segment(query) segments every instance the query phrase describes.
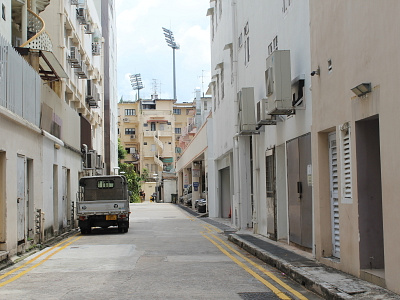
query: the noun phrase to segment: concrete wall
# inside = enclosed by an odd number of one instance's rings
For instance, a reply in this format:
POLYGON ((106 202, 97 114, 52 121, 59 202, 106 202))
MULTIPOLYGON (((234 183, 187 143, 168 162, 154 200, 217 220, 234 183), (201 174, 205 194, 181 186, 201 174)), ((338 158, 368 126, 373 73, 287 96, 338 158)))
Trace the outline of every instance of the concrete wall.
MULTIPOLYGON (((364 177, 358 173, 365 169, 357 167, 364 163, 362 156, 357 148, 360 146, 356 122, 373 116, 379 118, 380 162, 381 182, 376 182, 377 189, 381 185, 383 242, 377 247, 384 247, 384 268, 380 270, 384 275, 383 281, 387 288, 400 293, 400 278, 398 274, 400 253, 395 250, 400 242, 400 236, 397 229, 400 206, 397 200, 400 193, 398 165, 399 161, 400 142, 395 133, 399 125, 399 113, 397 83, 400 61, 397 54, 399 40, 391 37, 396 36, 400 21, 396 14, 400 9, 400 3, 396 1, 345 1, 333 2, 310 0, 312 68, 320 67, 320 75, 312 78, 313 106, 313 169, 316 222, 320 225, 316 233, 316 257, 325 263, 358 276, 364 272, 360 263, 363 254, 368 248, 363 247, 360 232, 365 224, 359 228, 360 218, 366 210, 362 206, 365 201, 363 193, 359 194, 359 185, 365 183, 364 177), (331 251, 329 238, 331 234, 329 221, 329 172, 327 160, 327 133, 333 132, 341 133, 341 125, 348 121, 351 131, 351 148, 352 176, 351 185, 353 194, 351 199, 339 198, 340 237, 341 249, 340 261, 333 262, 326 258, 331 251), (371 83, 372 91, 365 97, 357 97, 350 89, 364 82, 371 83), (332 68, 327 68, 330 59, 332 68)), ((343 186, 342 177, 339 177, 339 191, 343 186)), ((339 163, 344 159, 339 155, 339 163)))

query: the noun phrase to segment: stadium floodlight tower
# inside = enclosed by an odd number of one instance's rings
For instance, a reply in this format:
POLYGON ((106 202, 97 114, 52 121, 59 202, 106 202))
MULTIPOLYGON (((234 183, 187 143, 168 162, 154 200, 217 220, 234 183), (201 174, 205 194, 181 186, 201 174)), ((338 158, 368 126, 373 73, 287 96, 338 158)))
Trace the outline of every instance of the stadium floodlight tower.
POLYGON ((133 74, 135 75, 130 75, 130 80, 133 90, 137 90, 137 100, 140 100, 139 93, 140 89, 143 89, 144 87, 142 82, 141 75, 139 74, 133 74))
POLYGON ((173 52, 173 89, 174 97, 175 101, 177 99, 176 94, 176 82, 175 63, 175 50, 181 49, 180 48, 179 44, 176 43, 174 39, 173 32, 170 30, 163 27, 162 27, 167 45, 172 48, 173 52))

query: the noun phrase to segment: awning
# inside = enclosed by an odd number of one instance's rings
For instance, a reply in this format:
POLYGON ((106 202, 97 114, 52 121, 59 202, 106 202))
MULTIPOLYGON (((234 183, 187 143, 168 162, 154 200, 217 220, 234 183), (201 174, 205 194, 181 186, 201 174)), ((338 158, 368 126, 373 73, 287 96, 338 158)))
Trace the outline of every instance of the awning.
POLYGON ((58 80, 61 78, 68 78, 68 76, 59 62, 53 53, 48 51, 33 49, 28 48, 16 47, 15 49, 23 56, 27 56, 32 53, 39 53, 39 70, 37 70, 40 76, 44 80, 49 81, 53 81, 58 80))

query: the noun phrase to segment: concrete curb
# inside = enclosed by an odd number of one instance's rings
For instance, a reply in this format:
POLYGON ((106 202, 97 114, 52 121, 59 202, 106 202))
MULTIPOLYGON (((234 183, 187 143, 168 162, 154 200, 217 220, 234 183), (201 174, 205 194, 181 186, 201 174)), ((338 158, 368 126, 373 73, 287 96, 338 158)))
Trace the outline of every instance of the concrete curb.
POLYGON ((400 299, 400 296, 390 292, 387 290, 335 269, 326 266, 313 260, 313 267, 306 266, 298 267, 275 255, 243 239, 235 234, 229 234, 228 239, 254 256, 279 270, 284 273, 290 278, 303 286, 307 289, 317 294, 325 299, 330 299, 334 300, 339 299, 400 299), (365 292, 349 294, 343 291, 346 286, 354 286, 364 288, 365 292), (323 279, 329 277, 338 278, 333 281, 335 284, 328 282, 323 279))

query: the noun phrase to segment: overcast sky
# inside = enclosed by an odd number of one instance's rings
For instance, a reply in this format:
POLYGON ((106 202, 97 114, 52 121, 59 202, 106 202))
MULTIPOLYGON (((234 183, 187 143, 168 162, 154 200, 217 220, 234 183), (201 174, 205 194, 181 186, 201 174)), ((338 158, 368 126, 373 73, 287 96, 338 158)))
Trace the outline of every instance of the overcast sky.
POLYGON ((156 79, 157 85, 157 93, 164 99, 172 99, 173 95, 172 49, 168 47, 163 34, 162 27, 165 27, 173 31, 176 43, 180 45, 180 49, 176 51, 176 90, 178 102, 192 101, 194 97, 194 91, 196 87, 202 88, 206 92, 210 78, 210 46, 209 19, 206 15, 209 4, 209 0, 116 0, 118 55, 118 88, 119 100, 122 95, 124 100, 134 100, 137 92, 132 90, 129 78, 131 74, 140 73, 145 87, 140 92, 140 98, 150 98, 153 91, 153 80, 156 79))

